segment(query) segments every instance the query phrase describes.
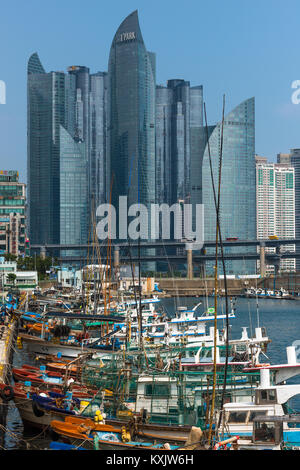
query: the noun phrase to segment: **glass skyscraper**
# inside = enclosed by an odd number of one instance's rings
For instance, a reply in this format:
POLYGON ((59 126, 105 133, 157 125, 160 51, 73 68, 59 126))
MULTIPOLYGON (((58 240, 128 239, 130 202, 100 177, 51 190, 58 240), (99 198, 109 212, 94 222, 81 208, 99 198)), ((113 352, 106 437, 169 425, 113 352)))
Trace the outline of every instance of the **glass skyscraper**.
MULTIPOLYGON (((193 205, 193 229, 195 229, 195 205, 201 203, 202 197, 202 167, 203 145, 202 135, 203 125, 203 86, 190 87, 190 82, 182 79, 173 79, 167 81, 167 86, 157 85, 156 90, 156 200, 157 204, 165 203, 170 205, 180 203, 182 209, 184 203, 193 205)), ((164 248, 170 254, 176 254, 176 248, 164 248)), ((174 237, 174 226, 172 218, 171 225, 171 237, 174 237)), ((177 249, 178 254, 183 249, 177 249)))
MULTIPOLYGON (((139 24, 137 11, 134 11, 122 22, 113 39, 110 52, 108 68, 108 154, 110 162, 109 180, 107 184, 107 200, 112 202, 117 214, 117 239, 127 239, 126 233, 119 233, 119 196, 127 196, 128 207, 134 204, 142 204, 150 211, 151 204, 155 202, 155 69, 155 54, 147 51, 144 43, 139 24)), ((155 262, 143 262, 143 270, 148 271, 155 270, 155 262)), ((143 254, 150 256, 154 254, 154 249, 144 249, 143 254)), ((148 222, 147 239, 150 239, 150 216, 148 222)), ((128 217, 128 223, 132 219, 128 217)))
MULTIPOLYGON (((87 241, 87 225, 88 221, 87 204, 87 172, 86 149, 83 141, 75 141, 64 127, 60 125, 60 244, 85 244, 87 241)), ((84 251, 80 252, 76 250, 72 251, 69 250, 65 252, 61 252, 61 255, 69 256, 74 255, 84 255, 84 251)))
POLYGON ((84 116, 82 102, 81 90, 76 87, 75 77, 59 72, 45 73, 37 54, 33 54, 30 58, 28 64, 28 195, 29 233, 31 244, 87 243, 87 232, 86 215, 88 211, 87 200, 87 176, 86 145, 84 131, 84 116))
POLYGON ((202 163, 201 156, 203 152, 201 145, 201 134, 203 123, 203 86, 190 87, 190 82, 180 79, 174 79, 167 82, 167 87, 157 86, 156 91, 156 189, 157 203, 166 203, 171 204, 182 201, 190 204, 192 196, 195 203, 201 203, 201 177, 202 163))
POLYGON ((110 185, 112 182, 112 202, 117 209, 119 195, 128 196, 128 205, 140 202, 148 207, 155 202, 155 55, 146 51, 139 25, 137 11, 133 11, 122 23, 115 34, 110 51, 108 71, 108 91, 109 95, 108 118, 108 136, 110 167, 110 179, 107 191, 109 200, 110 185))
MULTIPOLYGON (((244 240, 256 240, 256 199, 255 156, 255 98, 250 98, 239 105, 224 118, 221 194, 220 215, 220 220, 223 242, 228 237, 234 237, 244 240)), ((216 213, 213 194, 209 160, 208 145, 206 144, 203 158, 202 181, 202 188, 205 219, 204 231, 206 240, 216 240, 216 213)), ((216 191, 218 187, 218 174, 220 151, 222 122, 219 122, 212 131, 209 140, 214 180, 216 191)), ((255 261, 246 259, 240 260, 231 260, 226 262, 227 274, 255 274, 255 261)), ((255 248, 247 247, 224 248, 224 253, 255 253, 255 248)), ((208 271, 213 269, 213 263, 208 263, 208 271)))
POLYGON ((59 177, 60 139, 59 125, 65 125, 65 75, 61 72, 55 72, 45 73, 38 56, 35 52, 30 58, 28 64, 28 116, 27 120, 28 130, 28 158, 27 162, 29 234, 31 244, 46 243, 59 243, 60 239, 59 208, 60 181, 59 177))

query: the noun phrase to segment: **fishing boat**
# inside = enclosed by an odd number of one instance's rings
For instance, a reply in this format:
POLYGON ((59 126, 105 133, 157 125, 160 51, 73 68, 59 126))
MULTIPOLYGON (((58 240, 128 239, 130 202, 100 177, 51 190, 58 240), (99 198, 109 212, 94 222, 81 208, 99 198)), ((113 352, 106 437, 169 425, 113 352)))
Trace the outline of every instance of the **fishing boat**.
POLYGON ((130 449, 137 450, 162 450, 167 448, 171 450, 175 450, 179 448, 179 446, 173 445, 166 447, 165 444, 161 443, 148 442, 143 439, 133 441, 129 432, 124 425, 121 430, 118 430, 113 426, 105 424, 97 424, 92 420, 77 418, 66 418, 64 422, 53 420, 51 423, 51 427, 54 432, 55 433, 66 442, 76 446, 84 447, 88 449, 117 450, 126 450, 130 449))
POLYGON ((231 435, 237 435, 243 438, 243 444, 248 444, 244 439, 252 441, 253 433, 253 420, 258 417, 264 417, 264 420, 258 420, 259 424, 255 432, 254 441, 258 440, 263 441, 275 442, 275 430, 277 421, 281 423, 282 437, 281 445, 296 446, 300 447, 300 423, 296 426, 294 417, 296 416, 289 406, 289 400, 300 394, 300 384, 286 384, 285 380, 300 374, 300 363, 295 362, 292 354, 295 349, 294 347, 287 348, 288 360, 287 364, 283 364, 259 368, 260 370, 260 385, 256 388, 254 397, 252 401, 244 402, 235 402, 231 401, 224 404, 222 414, 223 419, 222 432, 226 438, 231 435), (261 434, 260 438, 257 436, 261 434), (270 422, 271 424, 265 425, 270 422))
POLYGON ((16 406, 20 414, 24 426, 41 430, 48 430, 52 419, 63 420, 67 414, 72 415, 79 414, 82 408, 88 404, 92 397, 83 390, 81 391, 78 389, 68 393, 64 394, 58 388, 46 389, 40 389, 31 385, 29 381, 22 384, 18 384, 13 387, 14 394, 13 399, 16 406))

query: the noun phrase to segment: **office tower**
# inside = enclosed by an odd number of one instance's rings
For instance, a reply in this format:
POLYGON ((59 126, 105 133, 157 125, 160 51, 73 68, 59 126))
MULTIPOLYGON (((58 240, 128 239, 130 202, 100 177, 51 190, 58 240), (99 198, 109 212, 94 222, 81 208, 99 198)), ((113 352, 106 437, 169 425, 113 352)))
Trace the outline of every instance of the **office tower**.
MULTIPOLYGON (((281 164, 277 164, 265 162, 256 162, 256 196, 257 218, 257 239, 267 239, 271 236, 275 235, 281 238, 288 238, 290 239, 295 237, 295 197, 294 174, 294 168, 281 164)), ((281 259, 279 267, 280 271, 295 271, 295 258, 291 259, 281 259)), ((281 247, 281 251, 295 251, 295 245, 285 245, 281 247)), ((266 265, 266 273, 274 273, 274 265, 266 265)), ((266 253, 274 253, 276 248, 266 248, 266 253)))
POLYGON ((71 74, 67 75, 62 72, 53 72, 45 73, 38 56, 35 52, 30 58, 28 64, 28 191, 29 233, 31 244, 61 244, 66 240, 69 244, 86 243, 87 239, 86 215, 88 211, 87 200, 87 164, 85 134, 86 116, 84 105, 85 96, 77 86, 75 77, 71 74), (79 210, 82 215, 74 220, 73 215, 79 210), (72 184, 77 184, 80 179, 80 184, 73 189, 72 184))
MULTIPOLYGON (((253 97, 238 105, 235 109, 225 116, 223 136, 222 169, 220 200, 220 223, 223 241, 227 238, 237 238, 243 240, 252 240, 256 239, 255 178, 255 101, 253 97)), ((203 159, 202 178, 202 199, 204 206, 204 225, 205 240, 216 240, 216 213, 210 169, 208 143, 206 143, 203 159)), ((226 274, 255 274, 255 261, 247 259, 247 255, 256 251, 249 247, 231 247, 224 250, 225 254, 244 253, 246 258, 239 260, 226 260, 226 274)), ((214 183, 217 192, 218 186, 218 180, 222 125, 220 121, 214 128, 210 128, 209 144, 212 164, 214 183)), ((213 272, 214 263, 207 263, 208 271, 213 272)))
POLYGON ((9 253, 17 256, 25 253, 25 215, 26 193, 25 184, 20 182, 19 181, 19 175, 17 171, 11 171, 1 170, 0 173, 0 253, 9 253))
POLYGON ((137 11, 133 11, 122 23, 115 34, 110 51, 108 71, 108 91, 109 95, 108 118, 108 138, 110 165, 110 181, 107 189, 108 201, 110 197, 110 187, 112 184, 112 203, 117 210, 119 202, 119 196, 128 196, 128 205, 140 202, 149 208, 151 203, 155 203, 155 55, 146 51, 139 25, 137 11))

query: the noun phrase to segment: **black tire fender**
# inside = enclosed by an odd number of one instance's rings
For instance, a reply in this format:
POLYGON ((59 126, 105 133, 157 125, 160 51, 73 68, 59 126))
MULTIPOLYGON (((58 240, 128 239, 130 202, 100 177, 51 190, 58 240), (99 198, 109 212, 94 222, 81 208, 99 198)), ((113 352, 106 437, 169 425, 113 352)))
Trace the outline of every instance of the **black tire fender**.
POLYGON ((7 385, 8 386, 4 386, 1 390, 0 388, 0 395, 3 400, 8 402, 14 398, 14 391, 12 387, 7 385))

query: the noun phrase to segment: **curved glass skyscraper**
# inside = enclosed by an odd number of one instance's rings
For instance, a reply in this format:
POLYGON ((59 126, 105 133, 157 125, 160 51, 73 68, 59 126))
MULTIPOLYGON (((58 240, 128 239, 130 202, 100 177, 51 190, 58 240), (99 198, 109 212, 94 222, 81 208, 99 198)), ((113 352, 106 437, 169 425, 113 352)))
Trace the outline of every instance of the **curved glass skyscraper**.
POLYGON ((28 64, 28 193, 29 231, 31 244, 65 244, 87 243, 87 215, 88 209, 87 192, 88 188, 87 165, 87 147, 83 130, 84 120, 80 111, 82 104, 81 89, 76 86, 76 78, 74 74, 67 75, 62 72, 52 72, 46 73, 36 53, 30 57, 28 64))
POLYGON ((108 117, 108 139, 110 163, 110 180, 107 185, 108 191, 112 180, 112 203, 118 208, 118 199, 120 195, 128 196, 128 205, 139 202, 149 207, 150 203, 155 203, 155 56, 146 50, 139 25, 137 11, 133 11, 122 23, 115 34, 110 51, 108 74, 108 92, 109 96, 108 117))
MULTIPOLYGON (((222 236, 223 241, 228 237, 236 237, 242 240, 256 240, 256 194, 255 163, 255 101, 253 97, 240 104, 224 118, 223 146, 220 217, 222 236)), ((202 181, 202 186, 205 221, 205 240, 216 240, 216 214, 213 194, 209 160, 208 145, 206 145, 203 158, 202 181)), ((212 163, 214 182, 217 192, 218 182, 218 174, 220 151, 222 122, 218 122, 210 136, 209 141, 212 163)), ((255 274, 255 261, 245 259, 243 260, 231 260, 226 263, 227 274, 255 274)), ((253 253, 253 248, 247 247, 238 247, 234 248, 226 248, 224 253, 253 253)), ((212 270, 212 262, 210 268, 212 270)))

